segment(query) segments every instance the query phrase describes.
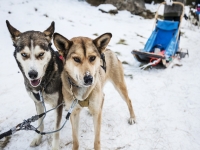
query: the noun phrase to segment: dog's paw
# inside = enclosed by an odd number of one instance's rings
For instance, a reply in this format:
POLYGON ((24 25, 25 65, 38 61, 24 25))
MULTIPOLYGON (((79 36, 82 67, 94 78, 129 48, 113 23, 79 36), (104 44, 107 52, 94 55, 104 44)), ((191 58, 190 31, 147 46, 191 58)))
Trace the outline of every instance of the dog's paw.
POLYGON ((30 147, 34 147, 38 146, 41 142, 41 140, 42 136, 41 138, 37 138, 33 139, 33 140, 30 145, 30 147))
POLYGON ((136 122, 135 123, 135 118, 129 118, 128 123, 131 125, 135 124, 136 122))

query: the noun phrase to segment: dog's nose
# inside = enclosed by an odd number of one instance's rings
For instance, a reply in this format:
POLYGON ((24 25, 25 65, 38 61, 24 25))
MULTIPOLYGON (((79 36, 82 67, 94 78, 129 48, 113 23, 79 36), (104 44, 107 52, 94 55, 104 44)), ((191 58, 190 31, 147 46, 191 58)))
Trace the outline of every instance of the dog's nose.
POLYGON ((28 72, 29 77, 32 79, 36 79, 38 75, 38 72, 34 71, 36 70, 32 70, 28 72))
POLYGON ((93 81, 93 77, 90 75, 85 75, 84 77, 84 81, 86 85, 91 85, 93 81))

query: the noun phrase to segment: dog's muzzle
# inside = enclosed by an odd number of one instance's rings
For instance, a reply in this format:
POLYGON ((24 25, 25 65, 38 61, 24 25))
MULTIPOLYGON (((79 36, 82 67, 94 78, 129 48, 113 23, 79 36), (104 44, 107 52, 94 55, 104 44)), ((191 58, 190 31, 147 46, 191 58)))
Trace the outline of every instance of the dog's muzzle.
POLYGON ((37 78, 38 74, 38 72, 34 70, 32 70, 28 72, 28 74, 31 80, 32 79, 33 80, 37 78))
POLYGON ((38 75, 38 72, 34 70, 32 70, 28 72, 29 78, 31 79, 30 82, 33 87, 37 87, 40 83, 40 79, 37 79, 38 75))

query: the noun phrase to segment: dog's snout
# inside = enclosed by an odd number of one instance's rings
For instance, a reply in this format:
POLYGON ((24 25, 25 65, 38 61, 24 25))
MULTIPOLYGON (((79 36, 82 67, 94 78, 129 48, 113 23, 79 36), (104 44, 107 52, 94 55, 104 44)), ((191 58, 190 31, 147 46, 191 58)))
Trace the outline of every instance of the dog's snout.
POLYGON ((85 75, 84 77, 84 81, 86 85, 91 85, 93 81, 93 77, 90 75, 85 75))
POLYGON ((32 70, 28 72, 29 77, 32 79, 36 79, 38 75, 38 72, 34 71, 36 70, 32 70))

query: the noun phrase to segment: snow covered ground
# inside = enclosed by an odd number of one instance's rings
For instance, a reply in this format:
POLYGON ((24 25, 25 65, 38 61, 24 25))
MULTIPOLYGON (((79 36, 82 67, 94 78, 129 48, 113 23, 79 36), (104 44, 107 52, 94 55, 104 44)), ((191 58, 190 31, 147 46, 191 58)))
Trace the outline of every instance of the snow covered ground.
MULTIPOLYGON (((135 60, 131 54, 131 49, 142 49, 152 31, 154 20, 145 20, 139 16, 135 16, 126 11, 121 11, 115 16, 103 13, 96 8, 82 1, 74 0, 53 0, 45 1, 23 0, 0 0, 0 39, 1 43, 0 50, 0 133, 7 131, 12 127, 26 119, 36 114, 34 103, 29 97, 25 90, 22 75, 16 64, 13 54, 14 49, 6 25, 5 21, 9 20, 14 27, 23 32, 29 30, 44 31, 54 20, 56 32, 60 33, 70 39, 75 36, 84 36, 96 38, 96 34, 100 35, 106 32, 111 32, 113 36, 108 48, 118 53, 119 60, 128 62, 130 65, 124 65, 125 75, 132 75, 133 79, 126 77, 126 81, 129 93, 137 119, 136 124, 132 126, 128 124, 129 113, 125 103, 109 82, 104 89, 106 96, 103 111, 102 121, 101 140, 102 150, 115 150, 119 149, 128 150, 196 150, 200 150, 200 58, 200 30, 195 27, 191 30, 188 26, 188 23, 184 20, 181 29, 184 33, 181 39, 180 47, 189 49, 190 56, 181 61, 184 66, 165 69, 153 69, 145 71, 138 69, 139 63, 135 60), (127 45, 117 44, 123 38, 127 45)), ((20 131, 13 135, 5 150, 50 150, 52 138, 50 134, 43 137, 41 145, 34 148, 28 147, 34 137, 35 133, 30 131, 20 131)), ((88 115, 86 108, 81 112, 81 118, 79 131, 80 143, 80 150, 86 150, 93 149, 94 134, 92 117, 88 115)), ((61 132, 60 147, 61 150, 72 148, 71 125, 69 121, 61 132)), ((53 130, 54 119, 50 113, 45 120, 45 131, 53 130)), ((67 114, 64 110, 63 117, 67 114)), ((51 108, 47 105, 47 109, 51 108)))

